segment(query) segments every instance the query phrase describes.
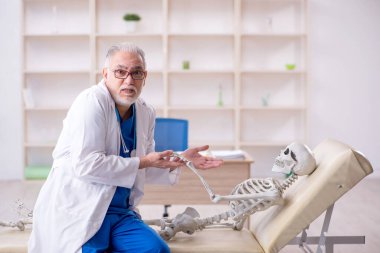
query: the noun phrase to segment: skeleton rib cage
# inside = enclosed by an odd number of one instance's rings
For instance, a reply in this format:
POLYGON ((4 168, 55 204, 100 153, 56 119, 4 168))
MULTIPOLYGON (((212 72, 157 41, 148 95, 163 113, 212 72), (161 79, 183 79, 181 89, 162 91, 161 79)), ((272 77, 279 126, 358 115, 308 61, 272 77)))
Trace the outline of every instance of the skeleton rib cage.
POLYGON ((275 204, 281 199, 282 193, 281 188, 277 187, 276 181, 270 178, 264 179, 253 179, 251 178, 237 185, 233 190, 231 195, 238 196, 241 198, 238 200, 231 200, 229 203, 230 208, 236 212, 233 220, 237 221, 241 219, 244 219, 248 216, 258 211, 262 211, 266 209, 270 206, 275 204), (259 194, 264 194, 269 196, 264 196, 260 198, 252 198, 244 199, 244 196, 261 195, 259 194))

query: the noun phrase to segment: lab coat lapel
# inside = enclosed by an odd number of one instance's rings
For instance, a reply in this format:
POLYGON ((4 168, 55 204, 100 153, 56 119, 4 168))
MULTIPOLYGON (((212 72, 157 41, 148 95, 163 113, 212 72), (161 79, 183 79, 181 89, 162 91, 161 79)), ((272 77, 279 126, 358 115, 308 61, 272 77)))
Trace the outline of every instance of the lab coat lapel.
POLYGON ((143 126, 144 124, 143 119, 144 121, 143 117, 141 105, 138 100, 135 103, 135 107, 136 119, 135 117, 136 123, 136 130, 135 128, 136 134, 136 139, 137 137, 136 144, 136 156, 139 157, 143 156, 144 154, 143 149, 144 135, 143 126))
POLYGON ((116 147, 112 149, 112 154, 117 155, 119 155, 119 152, 121 144, 121 140, 120 131, 119 132, 120 127, 115 111, 116 107, 115 103, 105 83, 105 81, 103 78, 98 84, 106 95, 107 95, 107 101, 111 108, 112 115, 109 119, 109 125, 113 127, 111 128, 116 128, 115 133, 116 131, 116 147))

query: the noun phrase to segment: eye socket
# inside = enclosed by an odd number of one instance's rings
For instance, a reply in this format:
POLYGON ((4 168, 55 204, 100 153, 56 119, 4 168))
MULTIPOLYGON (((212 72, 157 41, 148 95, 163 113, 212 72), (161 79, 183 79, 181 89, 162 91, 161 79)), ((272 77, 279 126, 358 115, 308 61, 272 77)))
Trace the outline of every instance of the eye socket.
POLYGON ((288 155, 289 153, 289 148, 287 148, 284 152, 285 155, 288 155))
POLYGON ((295 153, 292 151, 291 150, 290 154, 293 160, 296 161, 297 161, 297 159, 295 153))

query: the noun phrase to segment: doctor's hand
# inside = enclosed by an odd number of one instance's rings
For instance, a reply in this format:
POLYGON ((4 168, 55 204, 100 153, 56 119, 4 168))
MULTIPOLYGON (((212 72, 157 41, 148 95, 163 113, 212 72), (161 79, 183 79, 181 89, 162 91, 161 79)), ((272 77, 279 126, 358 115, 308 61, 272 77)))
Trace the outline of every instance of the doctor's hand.
POLYGON ((200 155, 198 152, 207 150, 210 147, 207 145, 199 147, 197 147, 188 149, 181 154, 182 155, 187 159, 191 161, 195 167, 195 168, 203 170, 214 168, 221 166, 223 164, 223 160, 205 156, 200 155))
POLYGON ((140 158, 140 162, 139 169, 150 167, 163 168, 168 169, 166 168, 174 169, 183 166, 185 163, 178 158, 172 158, 171 160, 170 156, 174 153, 173 152, 172 150, 165 150, 167 151, 159 152, 154 152, 150 153, 147 155, 140 158))

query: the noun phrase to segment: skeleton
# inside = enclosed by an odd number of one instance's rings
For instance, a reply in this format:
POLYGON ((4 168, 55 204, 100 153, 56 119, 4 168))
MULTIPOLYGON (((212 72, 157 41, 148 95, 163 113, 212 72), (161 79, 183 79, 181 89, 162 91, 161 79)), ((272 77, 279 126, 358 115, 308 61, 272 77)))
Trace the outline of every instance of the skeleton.
POLYGON ((212 202, 217 203, 222 200, 229 201, 229 210, 211 217, 201 218, 195 209, 188 207, 183 213, 179 214, 173 219, 146 220, 145 222, 149 225, 161 226, 159 233, 162 238, 169 241, 176 233, 181 231, 191 235, 196 231, 217 226, 224 226, 231 227, 236 230, 241 230, 247 218, 256 212, 265 210, 274 205, 280 205, 284 202, 282 197, 285 190, 293 183, 297 180, 298 176, 309 175, 315 170, 316 162, 312 153, 308 147, 300 143, 294 142, 287 146, 276 158, 272 170, 277 172, 281 172, 287 174, 291 173, 291 176, 281 183, 277 179, 271 178, 261 179, 251 178, 242 182, 234 187, 230 195, 223 196, 215 194, 202 176, 197 172, 192 163, 180 155, 176 153, 172 156, 178 157, 186 162, 187 167, 191 169, 199 178, 207 191, 212 202), (223 219, 225 221, 232 220, 233 223, 222 223, 223 219))
POLYGON ((23 202, 20 200, 18 200, 15 202, 16 206, 16 211, 18 215, 18 219, 15 223, 14 221, 6 222, 0 221, 0 226, 7 227, 17 227, 20 231, 24 231, 27 226, 27 225, 32 224, 32 210, 31 210, 25 206, 23 202))
MULTIPOLYGON (((148 220, 144 220, 145 224, 162 227, 158 234, 165 240, 169 240, 175 236, 177 232, 183 232, 188 234, 192 234, 197 231, 218 226, 231 227, 236 230, 241 230, 247 218, 256 212, 265 210, 274 205, 280 205, 284 202, 282 197, 285 190, 293 183, 297 180, 298 176, 308 175, 312 173, 316 167, 316 163, 312 153, 308 147, 300 143, 294 142, 287 146, 276 158, 272 170, 277 172, 281 172, 287 174, 291 173, 291 176, 281 183, 277 179, 271 178, 261 179, 251 178, 242 182, 235 186, 230 195, 223 196, 215 194, 204 178, 200 175, 191 162, 179 154, 174 152, 173 157, 179 158, 185 162, 188 168, 192 170, 199 178, 204 186, 212 202, 217 203, 223 200, 228 201, 230 209, 222 213, 206 218, 200 218, 199 214, 194 208, 188 207, 183 213, 179 214, 173 219, 168 218, 148 220), (227 220, 232 220, 232 223, 228 223, 227 220), (223 220, 227 222, 222 223, 223 220)), ((26 208, 22 202, 18 202, 18 214, 23 217, 17 222, 0 222, 0 226, 16 227, 23 231, 26 225, 32 223, 32 211, 26 208)))

